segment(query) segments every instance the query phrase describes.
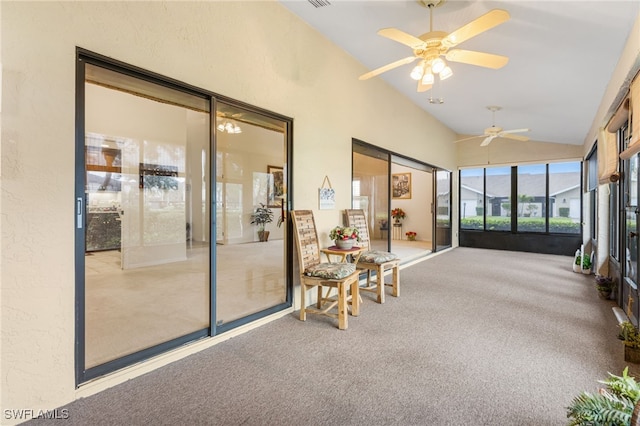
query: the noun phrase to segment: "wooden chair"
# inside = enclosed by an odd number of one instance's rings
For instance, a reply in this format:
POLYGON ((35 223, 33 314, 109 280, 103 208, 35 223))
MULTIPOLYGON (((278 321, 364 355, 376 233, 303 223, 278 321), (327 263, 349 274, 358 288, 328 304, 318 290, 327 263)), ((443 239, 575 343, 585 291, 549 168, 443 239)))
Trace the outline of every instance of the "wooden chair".
POLYGON ((392 295, 396 297, 400 296, 400 286, 399 267, 400 259, 394 254, 389 252, 373 250, 371 249, 369 229, 363 209, 347 209, 345 212, 347 226, 356 227, 359 231, 360 242, 357 244, 367 249, 361 255, 356 266, 367 271, 367 283, 366 287, 361 287, 360 291, 369 291, 376 292, 378 303, 384 303, 385 299, 385 286, 392 286, 392 295), (392 272, 392 280, 391 284, 385 284, 384 279, 384 273, 390 269, 392 272), (375 281, 372 280, 372 271, 376 271, 376 277, 375 281))
POLYGON ((300 320, 305 321, 307 313, 319 314, 338 319, 338 328, 342 330, 348 328, 348 305, 351 304, 351 313, 354 317, 359 315, 359 273, 354 263, 339 263, 321 262, 320 251, 313 213, 309 210, 294 210, 290 212, 293 224, 298 253, 300 273, 301 297, 300 320), (317 287, 317 302, 315 308, 307 307, 306 296, 307 290, 314 288, 317 287), (337 297, 328 297, 334 288, 337 292, 337 297), (348 296, 348 286, 352 287, 351 292, 348 296), (337 305, 337 314, 333 311, 337 305), (322 292, 326 289, 326 295, 322 292))

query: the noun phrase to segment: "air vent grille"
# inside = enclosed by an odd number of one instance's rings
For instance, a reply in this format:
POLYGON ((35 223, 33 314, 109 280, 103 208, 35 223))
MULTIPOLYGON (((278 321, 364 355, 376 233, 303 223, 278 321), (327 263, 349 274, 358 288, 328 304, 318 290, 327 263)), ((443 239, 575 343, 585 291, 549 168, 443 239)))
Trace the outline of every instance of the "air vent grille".
POLYGON ((331 3, 327 0, 308 0, 310 4, 311 4, 315 7, 318 8, 331 5, 331 3))

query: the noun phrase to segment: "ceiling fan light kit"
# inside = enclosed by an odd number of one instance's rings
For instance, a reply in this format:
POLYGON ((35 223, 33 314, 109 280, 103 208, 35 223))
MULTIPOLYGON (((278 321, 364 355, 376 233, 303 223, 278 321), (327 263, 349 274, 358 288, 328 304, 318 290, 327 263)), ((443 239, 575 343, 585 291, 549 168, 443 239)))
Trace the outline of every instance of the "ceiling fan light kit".
POLYGON ((446 61, 464 63, 488 68, 497 69, 503 67, 508 61, 507 57, 493 54, 457 49, 449 50, 453 47, 492 28, 509 20, 510 16, 506 10, 494 9, 461 27, 449 34, 442 31, 433 31, 433 8, 441 6, 446 0, 419 0, 418 3, 429 9, 430 21, 429 32, 416 37, 395 28, 385 28, 378 31, 380 35, 410 47, 413 51, 413 55, 383 66, 360 76, 359 80, 365 80, 376 76, 382 73, 420 59, 420 63, 411 70, 410 77, 418 82, 417 92, 422 92, 430 89, 434 83, 434 75, 438 75, 440 80, 445 80, 453 75, 453 71, 446 61))
POLYGON ((217 126, 217 130, 221 132, 225 132, 231 134, 237 134, 242 133, 242 129, 236 124, 234 124, 228 121, 224 122, 220 122, 217 126))

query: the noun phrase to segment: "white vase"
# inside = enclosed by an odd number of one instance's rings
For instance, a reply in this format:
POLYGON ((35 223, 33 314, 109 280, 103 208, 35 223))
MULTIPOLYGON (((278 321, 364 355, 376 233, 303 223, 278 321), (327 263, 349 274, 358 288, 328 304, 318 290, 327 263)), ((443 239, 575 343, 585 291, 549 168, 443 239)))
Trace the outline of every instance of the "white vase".
POLYGON ((356 240, 354 239, 348 239, 346 240, 335 240, 335 243, 338 248, 343 249, 351 249, 353 246, 356 240))

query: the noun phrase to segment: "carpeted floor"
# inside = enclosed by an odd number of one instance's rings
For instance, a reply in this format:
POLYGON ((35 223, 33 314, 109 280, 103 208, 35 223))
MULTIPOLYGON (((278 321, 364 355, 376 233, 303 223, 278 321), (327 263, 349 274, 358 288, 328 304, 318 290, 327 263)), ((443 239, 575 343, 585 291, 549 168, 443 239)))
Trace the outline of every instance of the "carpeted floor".
POLYGON ((463 248, 458 248, 401 270, 401 297, 387 297, 384 306, 373 302, 373 294, 365 293, 360 317, 350 317, 348 330, 339 331, 333 319, 310 315, 305 323, 298 320, 295 313, 138 378, 66 406, 70 419, 55 424, 76 425, 427 425, 519 425, 566 425, 566 407, 581 390, 595 391, 608 372, 620 374, 625 365, 622 344, 617 338, 617 323, 611 309, 615 302, 598 299, 593 277, 571 272, 572 257, 463 248))

